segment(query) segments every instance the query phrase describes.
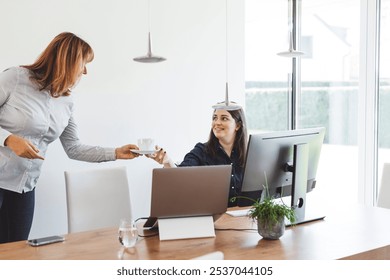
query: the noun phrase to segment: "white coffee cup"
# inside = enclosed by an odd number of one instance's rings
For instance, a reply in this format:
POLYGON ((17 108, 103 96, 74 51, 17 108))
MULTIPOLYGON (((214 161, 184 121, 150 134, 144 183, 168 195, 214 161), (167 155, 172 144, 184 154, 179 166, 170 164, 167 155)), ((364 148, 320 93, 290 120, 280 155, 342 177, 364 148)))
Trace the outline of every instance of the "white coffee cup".
POLYGON ((151 151, 155 150, 155 143, 154 139, 150 138, 140 138, 142 139, 138 139, 138 146, 141 151, 151 151))

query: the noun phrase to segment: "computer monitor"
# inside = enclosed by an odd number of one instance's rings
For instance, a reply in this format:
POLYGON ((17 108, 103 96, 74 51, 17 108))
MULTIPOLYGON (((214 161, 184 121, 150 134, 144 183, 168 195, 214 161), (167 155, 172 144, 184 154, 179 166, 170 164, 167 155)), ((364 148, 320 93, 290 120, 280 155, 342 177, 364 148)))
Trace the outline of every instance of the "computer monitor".
MULTIPOLYGON (((252 134, 249 137, 242 187, 242 195, 256 199, 260 199, 265 184, 265 176, 267 176, 268 186, 270 195, 276 198, 291 195, 291 206, 295 207, 296 223, 301 223, 317 219, 316 217, 311 218, 305 217, 306 193, 312 191, 315 186, 316 180, 316 174, 325 133, 325 128, 319 127, 313 128, 252 134)), ((242 199, 238 199, 238 206, 248 206, 248 200, 242 199)), ((324 218, 321 215, 318 219, 324 218)))

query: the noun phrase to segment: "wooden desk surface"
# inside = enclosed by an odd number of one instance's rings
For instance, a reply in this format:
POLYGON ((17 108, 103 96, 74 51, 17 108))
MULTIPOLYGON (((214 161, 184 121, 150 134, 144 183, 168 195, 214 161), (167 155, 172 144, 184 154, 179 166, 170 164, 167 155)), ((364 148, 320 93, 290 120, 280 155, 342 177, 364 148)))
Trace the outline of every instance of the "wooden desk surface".
POLYGON ((124 251, 118 242, 117 233, 117 228, 111 228, 79 233, 67 234, 65 242, 38 247, 31 247, 24 241, 5 244, 0 244, 0 259, 52 259, 61 260, 65 259, 88 260, 143 259, 189 259, 215 251, 222 251, 226 259, 258 259, 281 260, 291 259, 298 260, 311 260, 320 259, 324 260, 339 259, 390 259, 390 210, 372 207, 357 206, 347 207, 342 212, 329 214, 324 220, 287 228, 284 235, 278 240, 264 240, 257 232, 255 224, 247 217, 231 217, 225 214, 216 223, 216 237, 184 240, 160 241, 157 235, 145 238, 140 238, 135 248, 124 251), (252 228, 256 230, 231 230, 234 229, 247 229, 252 228))

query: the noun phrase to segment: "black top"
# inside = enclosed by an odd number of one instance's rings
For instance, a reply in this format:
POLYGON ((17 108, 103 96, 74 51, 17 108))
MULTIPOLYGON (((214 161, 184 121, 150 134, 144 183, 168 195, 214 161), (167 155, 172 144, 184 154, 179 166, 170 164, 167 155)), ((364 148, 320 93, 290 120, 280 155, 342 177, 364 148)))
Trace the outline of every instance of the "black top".
POLYGON ((217 152, 216 157, 212 157, 210 154, 206 153, 206 147, 204 143, 197 143, 194 148, 190 152, 185 155, 183 162, 178 166, 182 167, 187 166, 196 166, 219 165, 232 165, 232 175, 230 183, 229 198, 228 207, 237 206, 237 199, 233 204, 230 200, 231 198, 236 196, 240 194, 241 190, 243 175, 243 167, 239 165, 239 158, 237 153, 233 150, 232 150, 230 158, 226 153, 222 147, 218 144, 215 148, 217 152))

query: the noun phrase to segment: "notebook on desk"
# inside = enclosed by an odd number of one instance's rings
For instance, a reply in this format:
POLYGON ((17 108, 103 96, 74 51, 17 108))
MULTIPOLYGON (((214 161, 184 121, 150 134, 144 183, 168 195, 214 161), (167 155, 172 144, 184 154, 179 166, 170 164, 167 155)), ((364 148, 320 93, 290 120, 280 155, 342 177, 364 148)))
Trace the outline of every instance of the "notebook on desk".
POLYGON ((229 191, 231 176, 231 165, 220 165, 216 166, 200 166, 172 168, 161 168, 153 169, 152 180, 152 184, 151 207, 150 216, 143 227, 150 228, 155 227, 158 218, 172 218, 202 216, 212 216, 216 219, 227 210, 229 191))

